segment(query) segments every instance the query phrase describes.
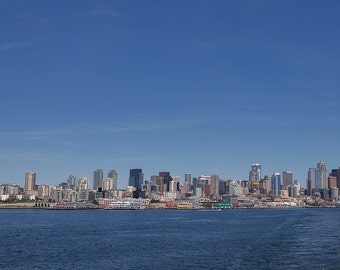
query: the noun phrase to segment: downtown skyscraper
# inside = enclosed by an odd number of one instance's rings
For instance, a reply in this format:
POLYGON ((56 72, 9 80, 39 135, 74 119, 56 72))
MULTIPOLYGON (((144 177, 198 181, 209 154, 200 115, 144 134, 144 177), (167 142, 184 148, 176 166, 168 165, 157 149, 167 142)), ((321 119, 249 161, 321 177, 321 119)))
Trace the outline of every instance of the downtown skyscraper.
POLYGON ((293 184, 293 173, 290 171, 285 171, 283 172, 282 173, 282 189, 285 190, 287 189, 287 187, 293 184))
POLYGON ((312 195, 315 193, 313 192, 318 192, 322 189, 324 189, 328 188, 328 173, 326 168, 326 164, 322 161, 321 160, 318 164, 317 162, 317 168, 309 168, 308 175, 307 184, 306 182, 307 190, 308 195, 312 195))
POLYGON ((96 169, 93 174, 93 188, 94 190, 98 190, 99 187, 102 187, 103 175, 103 170, 101 169, 96 169))
POLYGON ((36 174, 37 173, 29 171, 31 172, 26 172, 25 177, 25 186, 24 191, 26 196, 33 195, 34 193, 35 188, 36 184, 36 174))

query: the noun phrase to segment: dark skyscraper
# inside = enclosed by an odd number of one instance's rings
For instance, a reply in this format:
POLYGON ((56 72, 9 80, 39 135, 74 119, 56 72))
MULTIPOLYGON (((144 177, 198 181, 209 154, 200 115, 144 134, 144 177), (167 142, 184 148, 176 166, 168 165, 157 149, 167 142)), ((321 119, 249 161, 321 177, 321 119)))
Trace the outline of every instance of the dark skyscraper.
POLYGON ((144 197, 144 192, 142 192, 142 186, 144 182, 144 174, 142 173, 142 169, 130 169, 129 186, 131 186, 135 187, 136 190, 133 193, 133 197, 135 198, 144 197))
POLYGON ((100 187, 102 187, 103 175, 103 171, 102 169, 98 169, 94 171, 93 178, 93 189, 96 190, 100 187))
POLYGON ((143 184, 144 180, 144 176, 142 172, 142 169, 130 169, 129 186, 132 186, 136 188, 136 190, 141 190, 141 188, 143 184))
POLYGON ((170 182, 174 179, 170 176, 170 172, 159 172, 159 177, 163 179, 162 180, 164 187, 164 192, 169 192, 169 190, 170 182))

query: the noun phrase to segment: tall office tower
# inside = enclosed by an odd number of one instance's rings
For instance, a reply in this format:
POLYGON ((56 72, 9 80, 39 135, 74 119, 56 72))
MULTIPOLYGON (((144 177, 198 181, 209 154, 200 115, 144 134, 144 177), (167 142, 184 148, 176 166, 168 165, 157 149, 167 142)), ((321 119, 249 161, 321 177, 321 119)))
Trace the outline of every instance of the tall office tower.
POLYGON ((286 171, 282 172, 282 188, 283 190, 287 190, 287 186, 292 185, 293 183, 293 173, 290 171, 286 171))
POLYGON ((256 164, 252 164, 251 171, 249 173, 249 182, 251 183, 256 182, 260 182, 261 178, 261 165, 257 163, 256 164))
POLYGON ((26 196, 33 195, 35 189, 36 181, 36 173, 32 172, 26 172, 25 177, 25 187, 24 191, 26 196))
POLYGON ((67 183, 68 187, 71 187, 76 186, 77 182, 77 178, 75 176, 71 175, 67 178, 67 183))
POLYGON ((337 178, 337 187, 340 188, 340 168, 338 169, 332 169, 331 174, 331 176, 333 176, 337 178))
POLYGON ((185 176, 185 183, 189 183, 191 186, 191 174, 190 173, 186 173, 185 176))
POLYGON ((129 186, 131 186, 135 187, 137 191, 140 191, 142 187, 144 180, 144 174, 142 173, 142 169, 130 169, 129 186))
POLYGON ((103 171, 102 169, 98 169, 94 171, 93 176, 93 188, 94 190, 98 190, 99 187, 102 187, 103 175, 103 171))
POLYGON ((206 191, 205 193, 205 188, 207 188, 211 190, 208 186, 210 184, 211 176, 207 176, 201 175, 198 179, 194 178, 196 179, 195 181, 196 187, 195 185, 196 194, 194 194, 198 197, 200 197, 200 194, 198 193, 201 193, 201 195, 207 193, 206 191), (197 192, 197 190, 200 190, 200 192, 197 192))
POLYGON ((184 192, 187 194, 191 192, 191 175, 190 173, 186 173, 185 176, 184 188, 184 192))
POLYGON ((317 165, 318 171, 319 171, 316 176, 316 188, 320 187, 320 189, 324 188, 328 188, 328 173, 326 168, 326 164, 322 161, 320 161, 317 165))
POLYGON ((279 196, 280 195, 281 187, 281 177, 280 173, 274 173, 271 178, 271 188, 272 194, 279 196))
POLYGON ((112 190, 117 190, 117 171, 115 170, 110 170, 108 173, 108 178, 111 178, 112 180, 112 190))
POLYGON ((307 191, 308 195, 311 195, 315 193, 313 192, 317 192, 328 187, 328 173, 326 168, 326 164, 322 161, 321 160, 318 164, 317 162, 317 168, 309 168, 308 174, 307 185, 307 191))
POLYGON ((164 192, 169 192, 170 184, 171 181, 173 180, 171 176, 170 177, 170 172, 159 172, 159 177, 161 177, 163 182, 163 188, 164 192))
POLYGON ((210 177, 211 190, 211 194, 218 196, 219 194, 219 176, 214 174, 213 173, 210 177))
POLYGON ((180 190, 180 177, 178 176, 173 176, 172 179, 174 179, 170 181, 169 187, 169 191, 171 192, 175 192, 180 190))

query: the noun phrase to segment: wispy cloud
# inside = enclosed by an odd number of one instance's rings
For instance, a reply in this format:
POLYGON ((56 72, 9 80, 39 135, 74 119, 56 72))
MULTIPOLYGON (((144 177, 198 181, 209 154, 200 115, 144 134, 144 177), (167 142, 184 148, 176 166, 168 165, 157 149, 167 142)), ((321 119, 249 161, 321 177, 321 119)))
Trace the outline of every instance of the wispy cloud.
POLYGON ((0 44, 0 51, 10 50, 18 48, 25 47, 29 46, 30 44, 26 42, 21 42, 23 43, 8 43, 0 44))
POLYGON ((114 11, 110 9, 102 8, 98 8, 90 11, 81 12, 82 15, 87 16, 105 16, 115 18, 129 18, 129 16, 128 15, 124 15, 115 11, 114 11))
POLYGON ((30 152, 24 151, 21 149, 11 148, 9 149, 2 149, 1 153, 0 154, 0 158, 4 158, 9 159, 7 158, 25 159, 43 161, 47 159, 45 158, 49 158, 49 155, 41 153, 34 152, 30 152))
POLYGON ((120 17, 121 15, 114 11, 107 9, 100 8, 102 9, 97 9, 92 12, 93 15, 104 15, 114 17, 120 17))
POLYGON ((173 119, 161 120, 139 119, 134 119, 124 122, 108 122, 97 124, 99 123, 85 122, 79 123, 73 126, 61 127, 59 129, 47 130, 14 131, 4 131, 0 132, 0 138, 17 138, 29 140, 36 140, 63 145, 75 145, 76 143, 71 138, 75 136, 85 136, 97 134, 106 134, 125 133, 135 131, 146 132, 156 130, 164 130, 190 128, 194 126, 201 126, 216 120, 216 118, 212 119, 178 119, 180 120, 173 119))

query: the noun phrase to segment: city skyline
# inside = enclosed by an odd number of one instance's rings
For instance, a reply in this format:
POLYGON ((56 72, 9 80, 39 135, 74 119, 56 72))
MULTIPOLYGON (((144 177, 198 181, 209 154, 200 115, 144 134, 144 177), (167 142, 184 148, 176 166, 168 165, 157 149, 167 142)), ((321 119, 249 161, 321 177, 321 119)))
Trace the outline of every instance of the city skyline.
POLYGON ((340 160, 335 148, 340 137, 339 88, 340 39, 336 34, 340 19, 338 15, 340 4, 336 1, 328 1, 327 5, 317 1, 287 1, 281 2, 255 1, 173 1, 169 2, 147 1, 147 4, 135 1, 62 1, 54 2, 0 1, 0 71, 2 75, 0 82, 1 95, 0 118, 0 183, 15 182, 23 186, 25 172, 37 172, 37 182, 51 185, 66 181, 69 175, 92 177, 95 168, 117 169, 119 188, 127 184, 130 168, 142 168, 144 175, 149 176, 165 170, 182 177, 188 172, 193 176, 214 173, 222 178, 248 179, 250 163, 262 164, 261 175, 291 170, 304 187, 310 169, 318 160, 324 160, 329 168, 339 168, 340 160))
MULTIPOLYGON (((259 183, 267 179, 271 179, 273 185, 273 178, 279 177, 278 183, 276 179, 275 182, 278 190, 285 189, 297 181, 302 188, 307 190, 308 193, 312 193, 312 189, 319 188, 325 188, 329 186, 329 181, 335 181, 335 184, 332 182, 331 186, 337 186, 338 171, 340 170, 340 166, 335 168, 327 168, 327 164, 321 160, 317 163, 317 168, 309 167, 305 181, 301 181, 301 179, 297 179, 292 171, 276 171, 265 173, 261 176, 261 169, 262 165, 258 163, 253 163, 250 168, 249 177, 240 179, 225 178, 212 172, 193 176, 187 171, 184 176, 177 175, 170 172, 155 172, 145 177, 142 169, 129 169, 129 179, 120 179, 118 176, 119 172, 115 169, 108 170, 106 179, 104 176, 107 172, 102 169, 97 169, 93 170, 92 178, 85 175, 78 176, 70 175, 66 179, 55 183, 49 184, 37 181, 37 173, 32 171, 25 172, 24 183, 18 182, 0 182, 0 184, 17 184, 24 187, 24 190, 28 191, 33 190, 35 185, 47 185, 56 186, 66 184, 69 186, 77 186, 79 181, 84 178, 89 179, 87 185, 90 185, 94 191, 103 186, 105 181, 114 181, 107 185, 116 189, 124 189, 130 186, 140 190, 141 186, 150 181, 162 185, 166 184, 167 189, 170 189, 170 180, 175 180, 182 185, 184 189, 188 189, 185 183, 191 183, 191 177, 195 178, 206 177, 207 175, 213 179, 225 181, 230 180, 238 182, 242 182, 246 181, 250 184, 258 188, 259 183), (329 180, 328 177, 336 177, 332 180, 329 180)), ((217 186, 213 184, 211 189, 216 190, 217 186)), ((162 190, 163 193, 169 190, 162 190)))

